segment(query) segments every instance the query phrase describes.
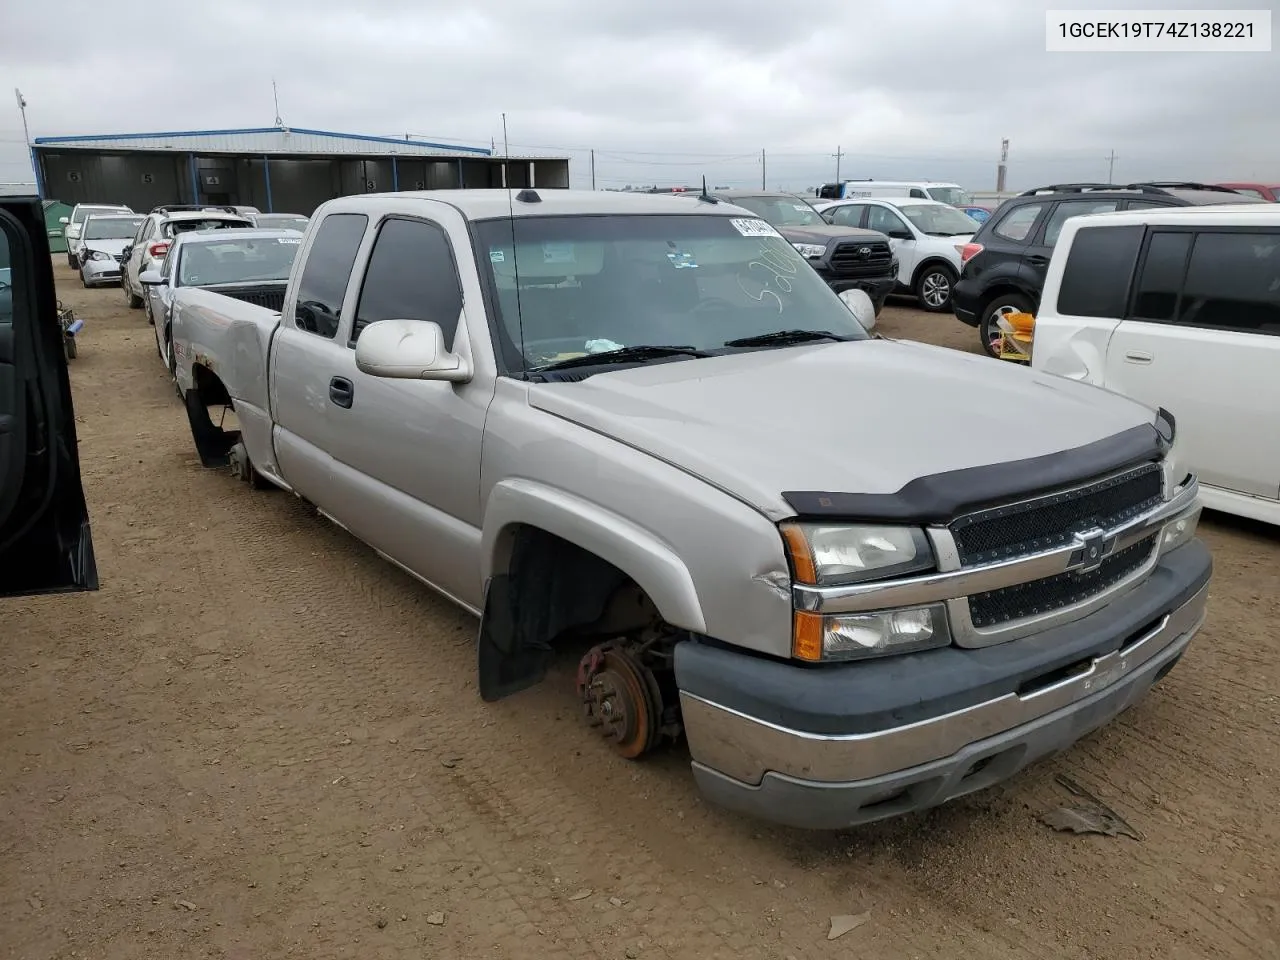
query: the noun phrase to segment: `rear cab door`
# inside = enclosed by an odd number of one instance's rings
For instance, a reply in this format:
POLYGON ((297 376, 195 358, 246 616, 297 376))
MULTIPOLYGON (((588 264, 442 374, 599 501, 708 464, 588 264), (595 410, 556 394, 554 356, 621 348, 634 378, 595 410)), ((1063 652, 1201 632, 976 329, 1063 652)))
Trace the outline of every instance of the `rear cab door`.
POLYGON ((1105 386, 1153 406, 1164 406, 1176 416, 1181 457, 1206 485, 1274 501, 1280 494, 1280 444, 1277 440, 1280 406, 1280 226, 1153 227, 1147 234, 1126 316, 1118 326, 1107 349, 1105 386))
POLYGON ((43 210, 38 197, 0 199, 0 597, 98 589, 98 578, 86 505, 82 490, 73 409, 43 210))
POLYGON ((1123 201, 1116 199, 1069 199, 1058 201, 1049 213, 1029 236, 1029 241, 1023 251, 1021 266, 1022 270, 1036 290, 1043 290, 1051 258, 1065 222, 1071 217, 1089 214, 1115 211, 1123 201))

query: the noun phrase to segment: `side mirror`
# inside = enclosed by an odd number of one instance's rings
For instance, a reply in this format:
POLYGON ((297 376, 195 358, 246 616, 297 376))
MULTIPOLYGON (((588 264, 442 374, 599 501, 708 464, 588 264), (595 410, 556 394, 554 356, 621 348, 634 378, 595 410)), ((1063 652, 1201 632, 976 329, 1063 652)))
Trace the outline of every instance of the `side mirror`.
POLYGON ((891 239, 906 240, 914 240, 914 235, 909 230, 903 229, 896 229, 888 232, 887 234, 891 239))
POLYGON ((63 225, 66 225, 70 223, 70 217, 61 217, 58 222, 63 225))
POLYGON ((139 278, 139 283, 145 286, 153 286, 162 285, 166 282, 160 272, 155 270, 148 270, 140 273, 139 278))
POLYGON ((358 370, 371 376, 393 379, 416 379, 455 382, 464 382, 472 378, 469 366, 463 358, 447 350, 442 329, 437 323, 422 320, 392 319, 371 323, 360 332, 356 345, 355 358, 358 370))
POLYGON ((839 294, 840 299, 854 316, 861 326, 869 332, 875 328, 877 319, 874 305, 870 297, 865 291, 858 289, 850 289, 839 294))

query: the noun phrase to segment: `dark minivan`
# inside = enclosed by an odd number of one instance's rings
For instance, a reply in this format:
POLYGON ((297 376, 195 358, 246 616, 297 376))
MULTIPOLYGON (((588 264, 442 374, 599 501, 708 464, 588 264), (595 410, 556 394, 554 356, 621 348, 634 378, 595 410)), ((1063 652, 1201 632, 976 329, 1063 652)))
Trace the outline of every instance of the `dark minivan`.
POLYGON ((959 320, 978 329, 983 351, 995 358, 999 333, 997 317, 1009 312, 1036 312, 1052 252, 1065 220, 1078 215, 1147 208, 1259 202, 1256 198, 1222 187, 1192 182, 1147 182, 1124 185, 1104 184, 1062 184, 1029 190, 1004 202, 961 250, 962 272, 953 289, 953 311, 959 320))

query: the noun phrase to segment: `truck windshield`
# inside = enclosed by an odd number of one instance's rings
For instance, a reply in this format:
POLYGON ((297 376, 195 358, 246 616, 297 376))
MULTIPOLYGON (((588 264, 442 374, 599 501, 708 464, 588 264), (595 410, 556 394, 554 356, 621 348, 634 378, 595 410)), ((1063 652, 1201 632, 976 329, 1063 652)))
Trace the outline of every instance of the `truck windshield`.
POLYGON ((116 217, 104 217, 96 215, 86 221, 85 234, 85 240, 104 239, 125 239, 134 237, 143 218, 140 216, 132 218, 116 217))
POLYGON ((570 358, 638 346, 679 345, 705 352, 732 352, 731 341, 782 331, 818 330, 846 339, 867 339, 868 334, 841 301, 787 241, 761 219, 706 214, 522 217, 477 222, 478 258, 496 294, 502 352, 511 372, 522 372, 570 358))
POLYGON ((300 245, 300 238, 268 238, 239 238, 216 242, 199 242, 187 244, 182 247, 179 269, 179 286, 204 286, 265 281, 280 281, 287 280, 300 245))

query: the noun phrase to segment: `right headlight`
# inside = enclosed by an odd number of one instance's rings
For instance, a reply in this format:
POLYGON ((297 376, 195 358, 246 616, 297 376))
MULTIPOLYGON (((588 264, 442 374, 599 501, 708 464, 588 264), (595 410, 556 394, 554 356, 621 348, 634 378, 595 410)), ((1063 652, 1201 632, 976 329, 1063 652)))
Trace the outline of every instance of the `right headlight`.
MULTIPOLYGON (((928 540, 922 528, 892 525, 786 523, 781 528, 795 582, 818 587, 840 586, 903 576, 936 568, 936 563, 928 540)), ((825 614, 804 610, 794 611, 792 656, 810 662, 857 659, 910 652, 946 646, 951 642, 944 604, 929 605, 853 614, 825 614)))
POLYGON ((826 251, 826 246, 821 244, 799 243, 792 243, 793 247, 804 257, 808 259, 819 259, 823 257, 826 251))
POLYGON ((798 582, 820 586, 844 584, 901 575, 933 568, 935 563, 929 541, 921 528, 895 525, 874 525, 787 523, 781 528, 794 576, 798 582))

